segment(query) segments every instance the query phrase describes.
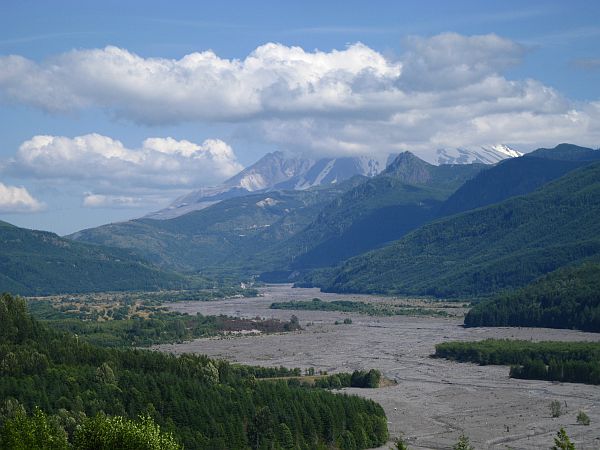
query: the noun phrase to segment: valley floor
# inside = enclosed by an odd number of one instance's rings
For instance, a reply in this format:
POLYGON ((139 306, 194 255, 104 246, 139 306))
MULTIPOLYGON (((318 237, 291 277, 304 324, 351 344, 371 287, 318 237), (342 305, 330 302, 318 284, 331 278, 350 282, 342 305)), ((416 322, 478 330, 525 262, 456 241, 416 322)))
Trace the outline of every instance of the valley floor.
POLYGON ((248 317, 256 316, 288 319, 292 313, 297 315, 304 330, 288 334, 199 339, 188 343, 156 346, 161 350, 177 353, 194 352, 246 364, 310 368, 332 372, 346 372, 358 369, 380 368, 385 377, 396 380, 399 384, 378 389, 348 389, 344 391, 370 398, 380 403, 386 410, 391 438, 403 435, 412 449, 439 449, 451 447, 462 433, 467 434, 477 449, 530 449, 549 448, 558 429, 564 427, 578 449, 596 449, 600 447, 600 386, 511 379, 506 366, 480 366, 430 358, 436 344, 450 340, 479 340, 489 338, 508 338, 533 340, 600 341, 600 334, 563 330, 523 328, 462 328, 460 318, 409 317, 405 316, 376 317, 340 312, 272 310, 268 307, 274 301, 309 300, 315 297, 327 300, 389 301, 375 296, 324 294, 315 289, 293 289, 288 285, 272 285, 261 289, 263 297, 225 300, 214 302, 182 302, 169 305, 171 309, 192 314, 199 312, 206 315, 221 314, 248 317), (560 400, 565 412, 560 418, 551 418, 549 405, 552 400, 560 400), (585 410, 591 420, 591 426, 576 425, 576 416, 579 410, 585 410), (333 324, 350 317, 353 324, 333 324))

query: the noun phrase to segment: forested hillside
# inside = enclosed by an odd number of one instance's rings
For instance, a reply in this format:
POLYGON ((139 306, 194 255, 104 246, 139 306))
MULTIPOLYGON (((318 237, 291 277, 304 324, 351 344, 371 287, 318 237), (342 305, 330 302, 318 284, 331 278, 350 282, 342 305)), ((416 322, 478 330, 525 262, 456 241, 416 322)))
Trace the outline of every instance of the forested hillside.
POLYGON ((167 220, 140 219, 77 232, 69 237, 76 240, 114 246, 129 249, 161 267, 186 271, 231 272, 254 274, 276 270, 288 273, 295 270, 332 264, 395 239, 435 217, 437 207, 462 184, 485 167, 481 164, 433 166, 407 152, 402 154, 381 174, 373 178, 357 177, 347 181, 301 191, 272 191, 250 194, 239 198, 227 199, 205 209, 167 220))
POLYGON ((577 329, 588 331, 600 332, 600 263, 587 263, 580 266, 562 268, 525 287, 514 292, 500 295, 489 301, 482 302, 471 309, 465 318, 465 326, 471 327, 480 326, 523 326, 577 329))
POLYGON ((373 292, 451 296, 487 294, 523 286, 544 274, 600 253, 600 163, 593 163, 572 172, 528 195, 513 198, 500 203, 440 220, 427 225, 386 247, 349 260, 336 270, 323 287, 327 290, 339 292, 373 292))
POLYGON ((263 192, 225 200, 200 211, 195 211, 173 219, 163 220, 139 219, 81 231, 69 236, 71 239, 129 249, 159 266, 182 271, 214 270, 228 273, 232 270, 258 270, 265 265, 264 271, 276 267, 272 261, 262 261, 255 257, 258 252, 288 238, 308 225, 319 213, 322 207, 350 188, 363 181, 365 177, 356 177, 343 183, 300 191, 281 191, 263 192))
POLYGON ((486 166, 479 164, 434 166, 420 159, 408 151, 397 156, 384 172, 360 184, 325 206, 315 220, 303 230, 274 248, 262 252, 269 258, 281 260, 292 270, 296 270, 333 265, 343 260, 402 237, 408 232, 435 218, 440 204, 466 181, 474 176, 486 166))
POLYGON ((558 178, 575 169, 594 161, 600 160, 600 151, 569 144, 561 144, 551 149, 539 149, 518 158, 507 159, 491 167, 485 169, 462 186, 440 207, 439 216, 445 216, 497 203, 514 196, 527 194, 549 182, 558 178))
POLYGON ((200 356, 187 355, 175 356, 152 351, 107 349, 91 345, 73 336, 47 329, 29 316, 24 301, 4 294, 0 299, 0 382, 0 438, 5 435, 1 427, 11 418, 6 405, 13 411, 22 407, 31 412, 37 405, 71 436, 75 432, 77 425, 98 414, 135 418, 139 415, 149 416, 166 431, 173 432, 175 439, 190 449, 298 448, 307 449, 339 447, 360 449, 382 445, 387 439, 386 419, 382 408, 374 402, 352 396, 338 395, 319 389, 300 386, 298 382, 262 381, 258 378, 289 375, 287 370, 238 366, 200 356))
POLYGON ((165 288, 184 288, 189 285, 189 280, 171 272, 162 271, 129 252, 125 250, 75 242, 61 238, 53 233, 23 229, 0 221, 0 292, 12 292, 24 295, 40 295, 71 292, 86 292, 116 290, 155 290, 165 288))

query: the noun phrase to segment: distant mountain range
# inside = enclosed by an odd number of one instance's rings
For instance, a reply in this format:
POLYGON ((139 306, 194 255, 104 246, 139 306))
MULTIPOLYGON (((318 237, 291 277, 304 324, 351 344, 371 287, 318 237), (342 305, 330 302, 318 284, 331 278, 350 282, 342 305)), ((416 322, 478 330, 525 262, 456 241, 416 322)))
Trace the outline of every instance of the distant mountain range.
POLYGON ((250 261, 255 260, 258 254, 297 233, 310 224, 322 210, 323 206, 333 201, 347 190, 365 181, 367 178, 358 176, 349 180, 331 185, 302 190, 283 190, 261 191, 223 200, 209 207, 169 219, 159 220, 146 218, 106 225, 74 233, 68 237, 75 240, 110 246, 126 248, 144 258, 164 268, 188 272, 239 269, 245 267, 245 273, 250 273, 257 268, 264 270, 271 268, 271 261, 255 261, 256 267, 251 266, 250 261))
MULTIPOLYGON (((392 154, 379 159, 368 157, 353 157, 327 158, 316 160, 287 155, 278 151, 267 154, 254 164, 217 186, 198 189, 177 199, 168 207, 162 210, 149 214, 144 218, 159 219, 170 219, 196 210, 200 210, 226 199, 243 196, 249 193, 270 190, 302 190, 314 187, 338 183, 357 175, 372 177, 380 173, 396 158, 397 154, 392 154)), ((521 153, 504 145, 496 145, 474 149, 455 148, 439 149, 429 162, 436 165, 447 164, 469 164, 473 163, 494 164, 504 159, 521 156, 521 153)))
POLYGON ((159 220, 145 218, 83 230, 68 237, 77 240, 110 246, 127 248, 144 258, 164 268, 187 271, 209 271, 234 270, 247 274, 277 271, 290 272, 329 265, 401 237, 407 232, 435 217, 438 206, 466 181, 486 166, 479 164, 433 166, 406 151, 401 154, 381 173, 372 177, 355 176, 345 181, 320 185, 301 190, 262 190, 237 197, 225 199, 204 209, 169 219, 159 220))
MULTIPOLYGON (((600 255, 600 214, 597 201, 600 196, 600 151, 563 143, 552 149, 539 149, 524 156, 508 158, 492 165, 478 163, 433 165, 406 151, 396 156, 385 169, 365 159, 335 159, 320 163, 286 158, 281 154, 271 154, 229 181, 236 191, 224 186, 212 205, 171 218, 143 218, 80 231, 64 239, 52 234, 22 229, 3 223, 0 229, 0 289, 29 294, 86 290, 150 289, 185 285, 190 279, 174 272, 213 276, 260 276, 265 281, 292 281, 340 292, 373 292, 447 296, 486 295, 523 286, 547 272, 600 255)), ((206 192, 198 194, 197 204, 207 200, 206 192)))

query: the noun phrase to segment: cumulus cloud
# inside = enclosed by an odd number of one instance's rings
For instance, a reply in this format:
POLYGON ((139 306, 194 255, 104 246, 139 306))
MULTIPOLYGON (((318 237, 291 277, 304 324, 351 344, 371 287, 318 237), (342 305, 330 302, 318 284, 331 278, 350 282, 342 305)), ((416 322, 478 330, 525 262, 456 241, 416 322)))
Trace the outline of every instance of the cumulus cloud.
MULTIPOLYGON (((596 146, 600 140, 598 103, 572 101, 556 90, 534 79, 510 80, 503 73, 522 60, 528 51, 522 45, 496 35, 464 36, 453 32, 429 37, 409 37, 404 42, 404 53, 397 59, 391 59, 361 43, 353 44, 342 50, 314 51, 272 43, 258 47, 244 59, 225 59, 210 51, 189 54, 180 59, 145 58, 118 47, 72 51, 38 63, 16 55, 0 57, 0 95, 4 100, 33 105, 48 111, 73 111, 89 108, 101 108, 118 117, 148 124, 164 124, 191 121, 219 121, 235 123, 238 133, 285 150, 310 153, 314 156, 383 153, 406 149, 425 152, 448 146, 471 146, 507 143, 517 147, 532 147, 566 141, 596 146)), ((113 173, 107 179, 126 179, 129 167, 137 167, 146 179, 149 173, 156 173, 156 184, 173 185, 176 171, 195 149, 179 142, 149 140, 138 150, 122 149, 113 142, 97 145, 115 152, 115 156, 99 157, 96 151, 85 153, 94 166, 99 165, 102 173, 113 173), (155 166, 174 170, 151 172, 155 166)), ((74 164, 84 168, 81 177, 90 173, 85 163, 68 157, 60 167, 54 164, 36 170, 59 172, 74 164)), ((205 156, 215 164, 228 167, 233 159, 225 152, 205 156)), ((39 158, 50 160, 65 149, 39 158)), ((27 166, 27 158, 21 158, 21 166, 27 166)), ((185 171, 182 179, 189 180, 185 171)))
POLYGON ((5 213, 35 212, 43 209, 43 204, 32 196, 25 187, 18 187, 6 185, 0 182, 0 212, 5 213))
POLYGON ((315 111, 326 109, 344 109, 360 107, 361 97, 376 93, 400 75, 401 65, 387 60, 379 53, 361 44, 355 44, 342 51, 320 52, 306 52, 301 48, 271 43, 259 47, 243 60, 220 58, 211 51, 192 53, 178 60, 159 58, 143 58, 124 49, 111 46, 101 49, 71 51, 40 63, 15 55, 0 58, 0 89, 6 99, 33 105, 49 111, 72 110, 94 105, 109 109, 119 115, 133 120, 152 124, 196 120, 238 120, 267 114, 315 111))
POLYGON ((38 135, 23 143, 19 148, 15 156, 8 164, 7 169, 22 176, 34 177, 38 179, 60 179, 86 181, 91 182, 96 186, 125 190, 130 189, 189 188, 217 182, 234 175, 242 168, 230 146, 221 140, 207 139, 201 145, 185 140, 178 141, 172 138, 150 138, 145 140, 139 148, 128 148, 116 139, 98 134, 89 134, 72 138, 59 136, 38 135))

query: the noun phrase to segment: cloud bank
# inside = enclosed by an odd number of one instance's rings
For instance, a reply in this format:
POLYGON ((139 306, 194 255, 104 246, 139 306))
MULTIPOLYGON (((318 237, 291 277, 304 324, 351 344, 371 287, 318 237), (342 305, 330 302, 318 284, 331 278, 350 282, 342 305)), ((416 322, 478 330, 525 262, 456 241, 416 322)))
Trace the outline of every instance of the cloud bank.
POLYGON ((225 59, 210 51, 191 53, 180 59, 145 58, 118 47, 70 51, 39 63, 14 54, 0 58, 0 96, 5 101, 31 105, 50 112, 76 111, 87 108, 100 108, 117 117, 150 125, 174 124, 194 121, 235 123, 241 133, 250 133, 253 138, 288 150, 333 155, 396 151, 400 149, 426 150, 440 147, 482 145, 502 142, 529 147, 571 140, 593 146, 599 141, 599 103, 570 101, 554 89, 532 79, 510 80, 501 74, 519 63, 527 51, 523 46, 494 34, 474 36, 445 33, 430 37, 409 37, 404 42, 405 53, 395 61, 361 43, 355 43, 342 50, 314 51, 272 43, 258 47, 244 59, 225 59))
MULTIPOLYGON (((230 146, 219 139, 207 139, 202 144, 170 138, 147 138, 139 148, 129 148, 116 139, 98 134, 88 134, 72 138, 61 136, 38 135, 24 142, 19 148, 15 156, 5 166, 4 171, 16 176, 33 179, 38 182, 75 183, 92 191, 84 193, 83 206, 90 207, 133 208, 155 203, 181 194, 181 190, 188 190, 199 186, 217 183, 236 174, 243 168, 230 146)), ((34 203, 29 201, 33 209, 34 203)))
POLYGON ((11 213, 34 212, 40 211, 43 207, 43 204, 32 196, 25 187, 18 187, 6 185, 0 182, 0 213, 11 213))

